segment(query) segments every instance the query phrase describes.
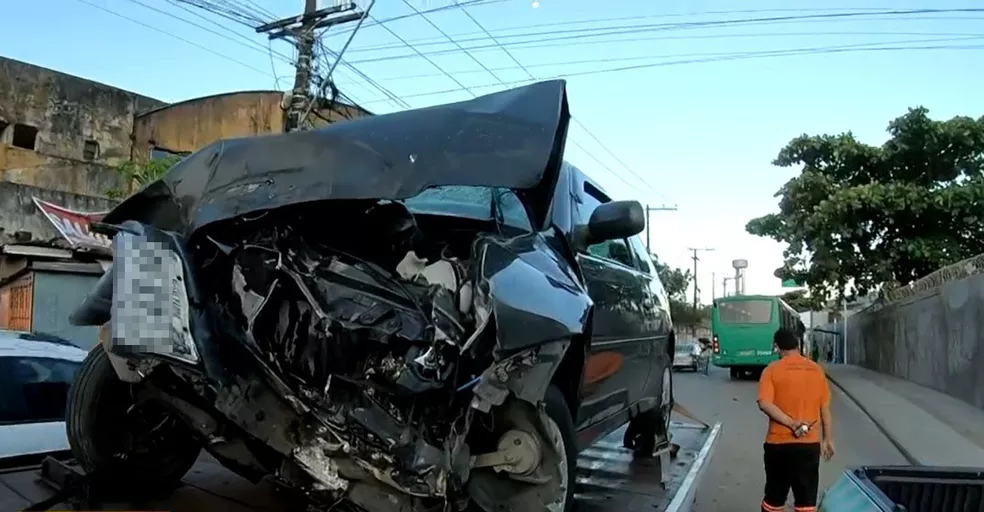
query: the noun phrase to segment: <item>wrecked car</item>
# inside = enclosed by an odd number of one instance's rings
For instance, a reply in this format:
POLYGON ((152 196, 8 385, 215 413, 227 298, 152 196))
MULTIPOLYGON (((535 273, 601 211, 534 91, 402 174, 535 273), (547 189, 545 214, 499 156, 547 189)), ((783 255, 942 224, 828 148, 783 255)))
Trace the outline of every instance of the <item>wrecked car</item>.
POLYGON ((314 131, 219 141, 192 154, 109 213, 97 228, 113 237, 114 263, 70 320, 77 325, 101 325, 100 344, 90 352, 69 396, 67 426, 72 453, 85 470, 134 489, 161 488, 179 482, 204 449, 225 466, 254 482, 268 477, 326 507, 343 501, 369 511, 463 510, 475 504, 485 511, 571 510, 577 451, 629 421, 624 444, 644 456, 669 448, 673 338, 666 296, 639 235, 646 222, 639 202, 610 200, 597 184, 563 160, 569 115, 564 81, 550 81, 451 104, 345 122, 314 131))

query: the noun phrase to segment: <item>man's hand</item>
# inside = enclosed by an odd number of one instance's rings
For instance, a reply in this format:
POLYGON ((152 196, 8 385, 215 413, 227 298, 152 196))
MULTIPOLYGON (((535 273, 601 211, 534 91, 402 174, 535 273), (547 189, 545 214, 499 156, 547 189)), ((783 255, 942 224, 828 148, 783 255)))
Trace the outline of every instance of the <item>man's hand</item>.
POLYGON ((828 438, 823 440, 821 446, 821 455, 825 461, 829 461, 833 456, 835 452, 834 444, 832 440, 828 438))

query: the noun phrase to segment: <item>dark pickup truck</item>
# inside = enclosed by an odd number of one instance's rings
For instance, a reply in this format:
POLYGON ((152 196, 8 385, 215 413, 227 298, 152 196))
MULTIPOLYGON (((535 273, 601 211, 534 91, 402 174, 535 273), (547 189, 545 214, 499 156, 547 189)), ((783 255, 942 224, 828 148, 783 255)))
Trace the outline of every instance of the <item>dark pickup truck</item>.
POLYGON ((984 468, 950 468, 919 466, 868 466, 846 471, 838 481, 823 494, 818 510, 825 512, 973 512, 984 511, 984 468))

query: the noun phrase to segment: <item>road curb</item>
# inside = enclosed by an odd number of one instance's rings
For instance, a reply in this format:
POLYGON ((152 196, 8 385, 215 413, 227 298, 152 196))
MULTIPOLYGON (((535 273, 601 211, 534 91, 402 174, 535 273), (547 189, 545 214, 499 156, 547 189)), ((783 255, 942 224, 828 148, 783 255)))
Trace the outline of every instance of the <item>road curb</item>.
POLYGON ((881 420, 873 415, 864 404, 860 401, 844 386, 837 382, 837 380, 825 371, 828 380, 844 393, 844 395, 856 405, 873 423, 876 427, 900 453, 910 465, 922 466, 922 463, 907 450, 890 431, 881 420))

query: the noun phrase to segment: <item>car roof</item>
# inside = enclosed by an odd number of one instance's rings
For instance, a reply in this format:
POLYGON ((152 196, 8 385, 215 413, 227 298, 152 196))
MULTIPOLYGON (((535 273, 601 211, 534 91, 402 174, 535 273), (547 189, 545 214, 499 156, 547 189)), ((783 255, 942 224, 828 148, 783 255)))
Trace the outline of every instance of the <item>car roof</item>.
POLYGON ((37 335, 20 331, 0 330, 0 357, 41 357, 61 359, 77 362, 81 362, 85 357, 87 352, 65 340, 57 337, 37 335), (48 339, 53 341, 44 341, 48 339))

